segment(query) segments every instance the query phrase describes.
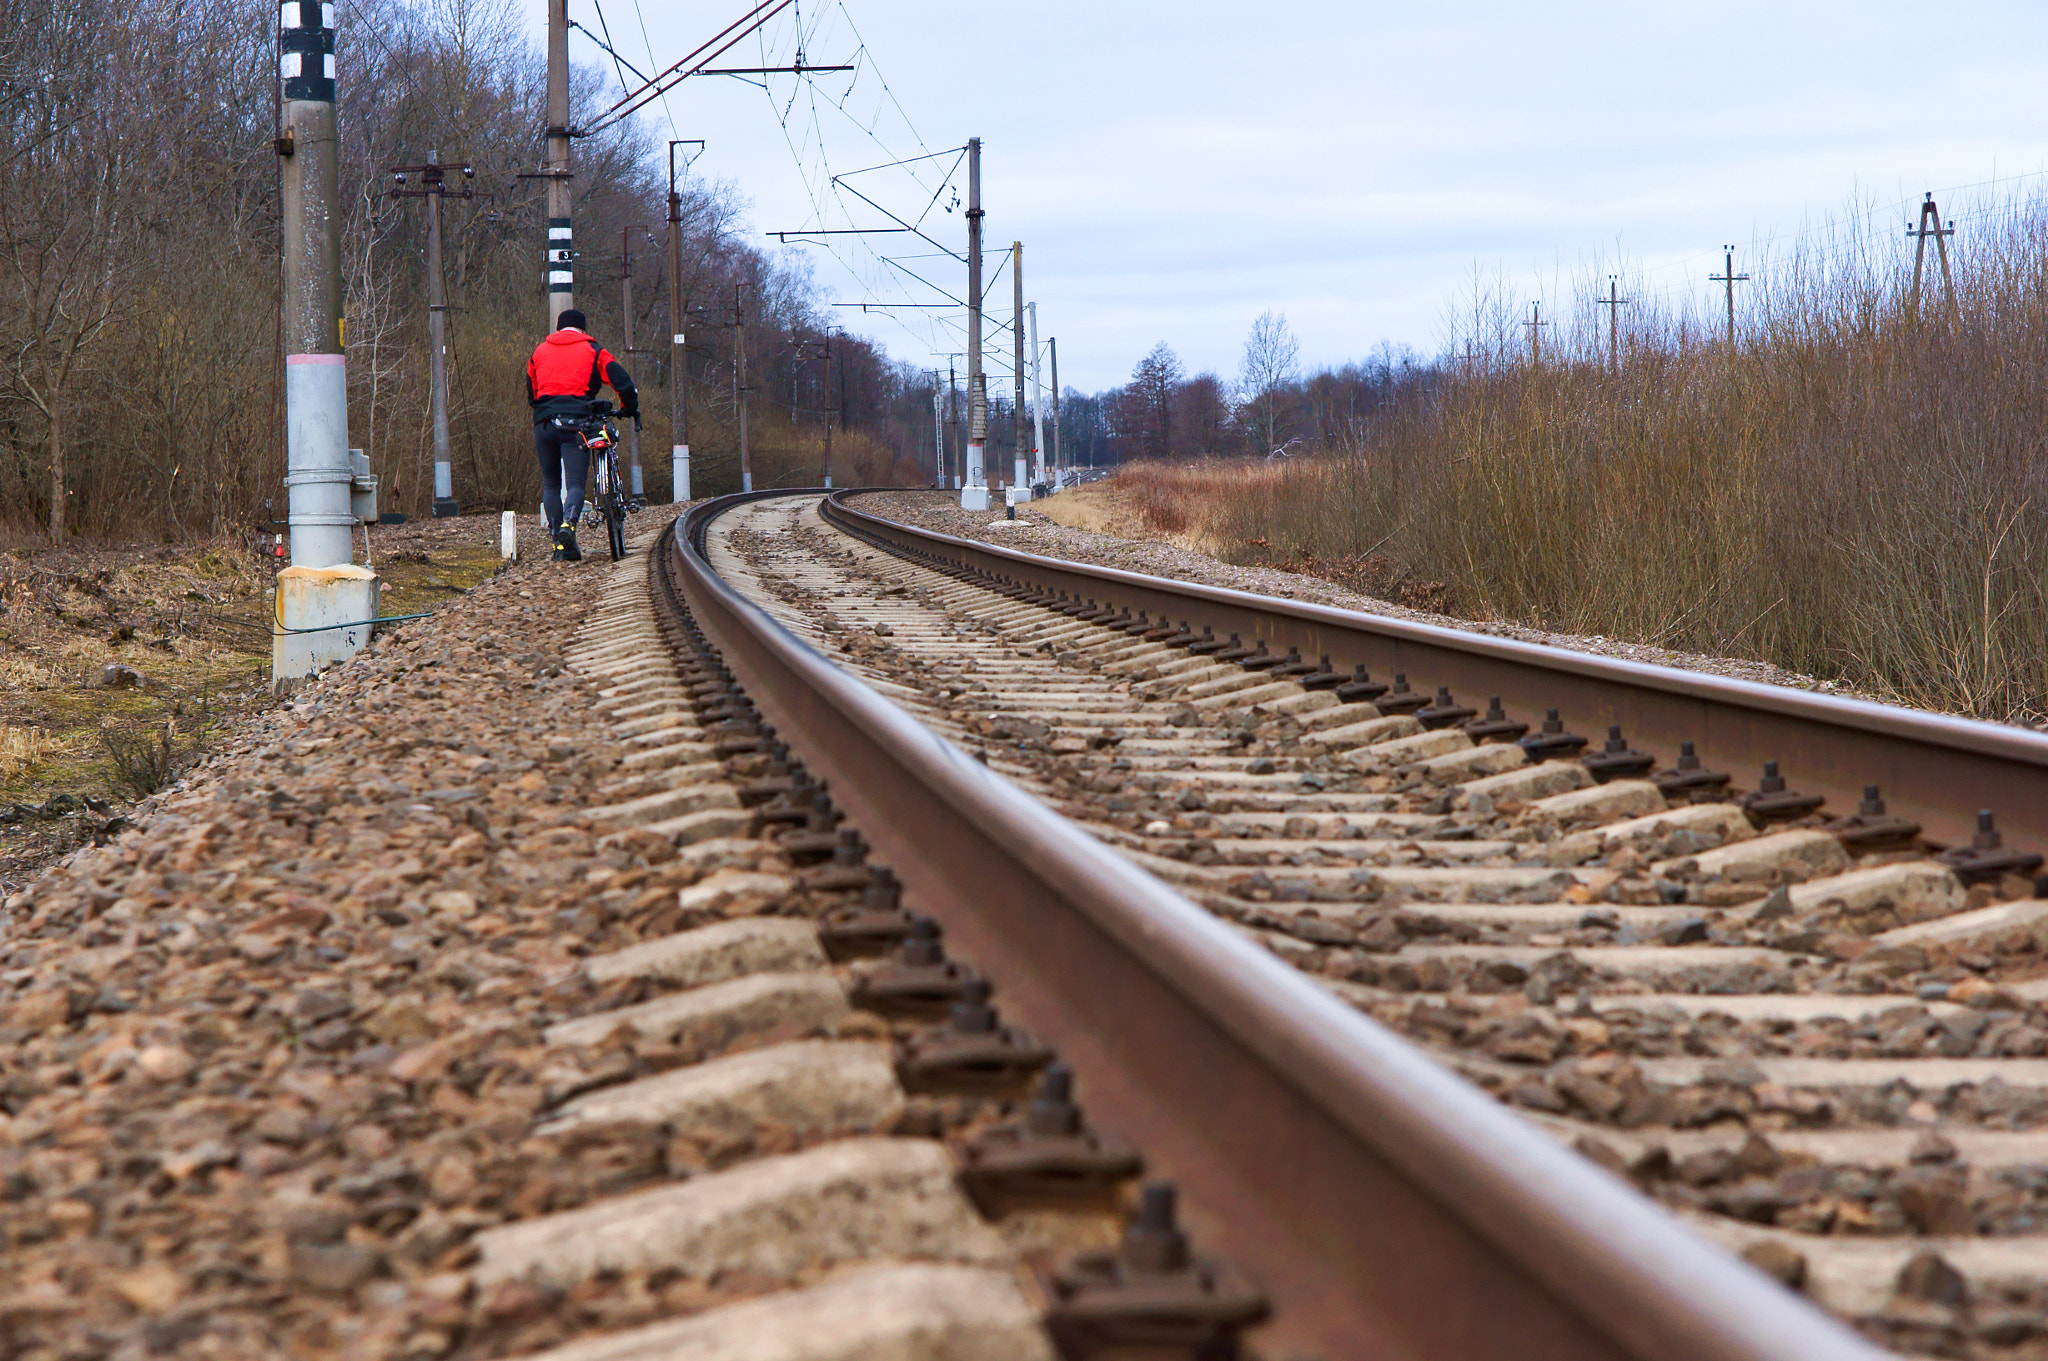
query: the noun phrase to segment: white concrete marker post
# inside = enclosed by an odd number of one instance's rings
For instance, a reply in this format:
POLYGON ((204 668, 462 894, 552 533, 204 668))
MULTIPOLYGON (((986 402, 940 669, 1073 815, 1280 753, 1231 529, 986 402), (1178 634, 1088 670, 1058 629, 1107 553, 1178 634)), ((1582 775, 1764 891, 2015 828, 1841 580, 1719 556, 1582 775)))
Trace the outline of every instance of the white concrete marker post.
POLYGON ((516 560, 518 555, 517 550, 517 520, 516 513, 508 510, 501 514, 501 532, 500 541, 501 557, 506 560, 516 560))

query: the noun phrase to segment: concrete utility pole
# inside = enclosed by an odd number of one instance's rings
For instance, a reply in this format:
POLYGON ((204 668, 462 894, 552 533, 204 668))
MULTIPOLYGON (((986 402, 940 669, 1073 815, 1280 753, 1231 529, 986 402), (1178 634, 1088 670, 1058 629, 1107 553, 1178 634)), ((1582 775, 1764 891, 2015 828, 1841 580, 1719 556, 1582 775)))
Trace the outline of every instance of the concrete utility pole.
POLYGON ((1532 320, 1522 323, 1529 330, 1532 358, 1532 365, 1540 365, 1540 340, 1541 328, 1551 325, 1540 318, 1540 301, 1532 302, 1532 320))
POLYGON ((354 467, 348 444, 338 181, 338 134, 332 5, 296 0, 279 7, 281 132, 275 143, 280 173, 288 511, 292 564, 278 575, 278 620, 273 637, 273 682, 296 680, 346 658, 368 641, 378 606, 378 580, 369 569, 352 565, 354 467))
MULTIPOLYGON (((630 244, 631 233, 636 230, 646 232, 643 224, 630 224, 622 228, 622 303, 623 321, 622 336, 624 353, 629 357, 636 354, 633 336, 634 312, 632 290, 632 260, 630 244)), ((636 502, 644 502, 644 482, 641 460, 638 421, 629 425, 627 432, 631 498, 636 502)))
POLYGON ((1618 298, 1617 276, 1610 275, 1610 292, 1606 299, 1596 299, 1596 305, 1607 307, 1610 311, 1610 371, 1616 375, 1620 372, 1618 358, 1618 306, 1631 304, 1632 300, 1618 298))
POLYGON ((934 486, 944 488, 945 482, 944 426, 942 419, 942 407, 937 373, 934 369, 933 374, 932 410, 934 421, 935 447, 935 475, 934 486))
POLYGON ((749 444, 748 417, 746 398, 746 355, 743 296, 744 283, 734 283, 734 319, 735 353, 733 375, 735 404, 737 413, 743 492, 753 491, 749 444))
MULTIPOLYGON (((847 367, 845 355, 842 351, 838 372, 838 387, 837 422, 841 429, 847 428, 848 401, 847 396, 847 367)), ((830 467, 830 427, 828 424, 827 447, 828 471, 830 467)), ((827 370, 828 384, 830 377, 829 342, 828 337, 828 357, 827 370)), ((845 335, 842 330, 838 333, 843 343, 845 335)))
POLYGON ((1945 226, 1930 192, 1926 194, 1920 212, 1918 226, 1908 223, 1908 234, 1917 237, 1912 290, 1912 314, 1917 320, 1926 243, 1931 237, 1936 244, 1947 306, 1952 317, 1958 315, 1945 239, 1955 233, 1953 219, 1945 226))
POLYGON ((1735 343, 1735 316, 1733 294, 1734 282, 1747 281, 1751 278, 1746 272, 1739 275, 1734 272, 1732 262, 1732 245, 1724 245, 1725 258, 1724 273, 1709 276, 1711 281, 1724 283, 1726 291, 1727 323, 1727 341, 1731 349, 1735 343))
POLYGON ((450 191, 446 178, 452 172, 459 172, 465 180, 473 177, 473 169, 468 163, 440 163, 437 151, 430 151, 426 165, 394 167, 393 175, 399 187, 389 191, 392 198, 423 197, 426 201, 427 229, 426 259, 429 311, 430 353, 430 411, 433 440, 435 497, 431 512, 437 519, 459 515, 459 505, 453 497, 449 432, 445 289, 442 260, 442 199, 451 195, 462 198, 475 197, 474 190, 450 191), (408 189, 409 176, 418 176, 420 188, 408 189))
POLYGON ((1014 472, 1012 501, 1031 499, 1033 486, 1029 473, 1030 441, 1026 407, 1025 374, 1026 350, 1022 271, 1022 242, 1012 242, 1014 371, 1013 394, 1014 472))
POLYGON ((548 163, 542 175, 547 179, 547 218, 548 242, 545 254, 548 281, 549 331, 558 330, 560 313, 574 307, 572 234, 571 229, 571 144, 569 134, 568 0, 547 0, 547 129, 548 163))
POLYGON ((1054 337, 1049 339, 1053 399, 1052 403, 1053 433, 1052 451, 1056 480, 1064 480, 1065 468, 1062 453, 1059 416, 1060 394, 1057 366, 1057 341, 1054 337))
MULTIPOLYGON (((427 259, 430 347, 430 405, 433 441, 435 498, 431 512, 436 519, 459 516, 459 506, 453 497, 448 414, 448 383, 446 357, 446 305, 442 255, 442 229, 441 194, 434 193, 427 196, 427 259)), ((438 162, 438 150, 430 151, 430 161, 438 162)), ((437 167, 433 178, 440 178, 437 167)))
POLYGON ((983 212, 980 193, 980 138, 968 139, 969 204, 966 213, 968 228, 967 296, 968 316, 968 425, 965 477, 960 503, 963 510, 987 510, 989 494, 985 478, 984 461, 987 433, 987 393, 982 367, 982 250, 983 212))
POLYGON ((678 503, 691 499, 689 452, 687 429, 687 357, 685 333, 685 308, 682 291, 681 202, 676 184, 675 147, 685 142, 671 141, 669 145, 669 182, 668 205, 669 243, 669 313, 672 333, 671 342, 670 387, 672 453, 672 500, 678 503))
POLYGON ((1038 339, 1036 301, 1028 304, 1030 371, 1032 390, 1032 441, 1035 460, 1034 485, 1039 484, 1056 487, 1056 482, 1048 476, 1045 457, 1042 372, 1038 339))

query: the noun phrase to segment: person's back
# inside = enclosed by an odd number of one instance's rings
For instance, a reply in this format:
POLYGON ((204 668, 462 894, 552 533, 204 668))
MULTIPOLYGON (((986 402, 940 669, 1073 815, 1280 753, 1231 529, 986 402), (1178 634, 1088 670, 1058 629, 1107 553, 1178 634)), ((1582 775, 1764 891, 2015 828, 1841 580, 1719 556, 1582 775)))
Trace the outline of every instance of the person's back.
POLYGON ((528 400, 534 412, 536 456, 540 464, 544 506, 557 559, 580 560, 573 527, 581 511, 590 461, 578 430, 591 416, 593 400, 608 381, 619 397, 619 415, 638 420, 637 390, 623 365, 586 333, 583 313, 569 308, 560 315, 560 328, 537 344, 527 367, 528 400))

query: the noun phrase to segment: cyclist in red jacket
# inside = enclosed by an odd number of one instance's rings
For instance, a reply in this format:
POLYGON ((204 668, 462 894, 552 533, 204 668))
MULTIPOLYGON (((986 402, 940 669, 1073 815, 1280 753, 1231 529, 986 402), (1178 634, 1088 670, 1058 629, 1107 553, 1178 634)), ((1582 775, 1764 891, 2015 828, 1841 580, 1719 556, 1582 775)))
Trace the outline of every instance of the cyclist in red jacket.
POLYGON ((535 445, 542 476, 544 506, 557 560, 579 561, 581 555, 572 529, 581 513, 589 467, 588 453, 577 432, 590 417, 592 401, 608 381, 617 394, 620 417, 638 418, 637 389, 623 365, 585 331, 586 319, 578 309, 567 309, 560 314, 559 327, 536 347, 527 366, 528 401, 534 412, 535 445))

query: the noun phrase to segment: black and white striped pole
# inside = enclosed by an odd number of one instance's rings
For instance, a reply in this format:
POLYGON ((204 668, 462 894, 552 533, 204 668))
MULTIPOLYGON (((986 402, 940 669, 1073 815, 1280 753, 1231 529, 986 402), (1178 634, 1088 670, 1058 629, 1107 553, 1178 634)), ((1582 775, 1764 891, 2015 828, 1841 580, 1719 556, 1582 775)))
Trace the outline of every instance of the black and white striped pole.
POLYGON ((548 159, 544 174, 547 181, 547 246, 545 254, 550 330, 558 329, 561 312, 574 307, 573 254, 571 224, 571 144, 569 127, 568 0, 548 0, 547 93, 547 137, 548 159))
POLYGON ((285 413, 291 566, 280 573, 273 653, 273 681, 295 680, 344 659, 367 641, 377 609, 377 578, 366 568, 353 566, 352 460, 349 453, 340 253, 334 6, 321 0, 284 0, 279 9, 279 76, 282 96, 279 156, 284 284, 285 413))

